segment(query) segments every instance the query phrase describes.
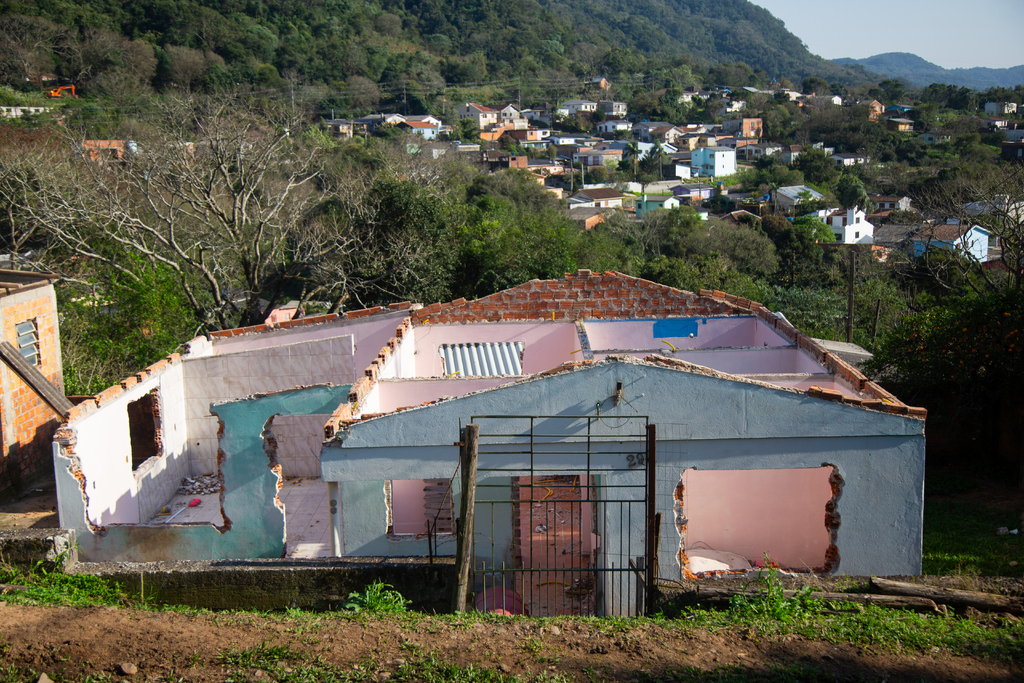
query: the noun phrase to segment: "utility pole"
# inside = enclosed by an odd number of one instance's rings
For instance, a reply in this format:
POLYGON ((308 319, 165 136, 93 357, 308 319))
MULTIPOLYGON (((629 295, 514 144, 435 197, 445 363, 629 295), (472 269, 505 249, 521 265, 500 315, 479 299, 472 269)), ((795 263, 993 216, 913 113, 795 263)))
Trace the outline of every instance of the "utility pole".
POLYGON ((847 328, 846 333, 848 343, 853 343, 853 330, 855 299, 856 252, 856 246, 854 243, 850 248, 849 278, 848 297, 848 307, 847 328))

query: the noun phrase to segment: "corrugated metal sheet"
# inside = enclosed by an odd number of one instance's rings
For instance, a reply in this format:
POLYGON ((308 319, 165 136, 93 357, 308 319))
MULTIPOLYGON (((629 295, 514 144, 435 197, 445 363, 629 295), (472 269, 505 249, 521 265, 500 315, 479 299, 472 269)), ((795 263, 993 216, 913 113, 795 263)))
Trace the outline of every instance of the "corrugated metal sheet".
POLYGON ((487 376, 522 375, 522 355, 524 348, 524 342, 507 342, 495 343, 485 342, 483 343, 453 344, 441 345, 438 350, 444 362, 444 373, 449 376, 458 371, 459 376, 487 376))

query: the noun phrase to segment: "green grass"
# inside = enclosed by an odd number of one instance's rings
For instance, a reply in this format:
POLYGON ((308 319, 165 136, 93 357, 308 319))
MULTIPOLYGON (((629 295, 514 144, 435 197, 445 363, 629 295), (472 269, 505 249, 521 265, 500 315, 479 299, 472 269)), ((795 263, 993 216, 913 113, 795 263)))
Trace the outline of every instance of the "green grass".
POLYGON ((1024 577, 1024 535, 997 535, 997 528, 1019 529, 1021 525, 1021 511, 998 511, 972 503, 941 501, 926 499, 924 512, 923 573, 929 575, 994 576, 1024 577), (1018 562, 1012 567, 1009 562, 1018 562))
POLYGON ((74 606, 113 605, 127 605, 139 602, 123 592, 117 584, 112 584, 97 576, 66 574, 60 571, 47 571, 38 566, 32 572, 24 572, 8 565, 0 565, 0 583, 12 584, 27 587, 27 590, 19 590, 0 596, 0 599, 14 603, 74 606))
POLYGON ((684 668, 666 675, 652 676, 642 672, 639 679, 643 683, 746 683, 750 682, 765 683, 833 683, 836 679, 834 675, 830 675, 814 666, 802 663, 793 663, 784 665, 774 666, 762 672, 756 672, 737 666, 726 666, 707 671, 692 666, 684 668))

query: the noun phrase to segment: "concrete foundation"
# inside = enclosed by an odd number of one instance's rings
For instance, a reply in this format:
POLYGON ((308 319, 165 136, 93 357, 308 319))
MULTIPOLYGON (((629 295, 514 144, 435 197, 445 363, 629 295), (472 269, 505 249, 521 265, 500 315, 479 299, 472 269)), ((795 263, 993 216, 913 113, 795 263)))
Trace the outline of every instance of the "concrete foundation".
POLYGON ((72 568, 74 573, 95 575, 117 583, 126 591, 157 603, 211 609, 277 610, 291 608, 321 611, 342 609, 350 593, 360 591, 378 579, 391 586, 411 602, 409 609, 429 613, 449 613, 455 580, 455 568, 453 558, 438 558, 433 565, 426 558, 333 558, 320 560, 239 560, 210 562, 82 563, 72 568))

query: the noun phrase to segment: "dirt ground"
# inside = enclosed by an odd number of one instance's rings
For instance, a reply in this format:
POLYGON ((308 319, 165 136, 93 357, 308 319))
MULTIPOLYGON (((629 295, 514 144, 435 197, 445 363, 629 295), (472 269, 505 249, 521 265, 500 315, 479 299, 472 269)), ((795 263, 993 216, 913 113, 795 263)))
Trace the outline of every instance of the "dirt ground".
MULTIPOLYGON (((190 615, 134 609, 30 607, 0 603, 0 680, 13 680, 7 667, 47 674, 55 680, 114 680, 177 681, 274 680, 300 662, 284 660, 267 671, 251 668, 233 672, 222 662, 222 654, 260 646, 283 646, 349 670, 358 666, 374 680, 387 680, 404 663, 431 656, 450 663, 488 668, 511 674, 563 674, 573 680, 640 681, 645 672, 656 678, 691 667, 704 671, 736 666, 741 680, 758 680, 773 667, 803 665, 818 672, 820 681, 1024 681, 1024 667, 938 651, 911 651, 903 653, 809 640, 799 636, 769 637, 741 628, 710 632, 689 627, 685 620, 626 628, 605 621, 562 618, 544 620, 496 617, 482 622, 455 624, 427 617, 412 622, 396 618, 339 618, 329 615, 298 617, 228 613, 190 615), (122 675, 125 664, 138 669, 133 676, 122 675)), ((0 528, 57 527, 53 488, 45 484, 16 501, 0 506, 0 528)), ((963 497, 987 504, 1014 505, 1020 500, 1018 491, 990 484, 963 497)), ((971 588, 1022 595, 1024 586, 993 578, 971 588)))
MULTIPOLYGON (((387 680, 400 664, 430 655, 447 662, 489 668, 512 674, 563 674, 574 680, 637 681, 644 672, 656 677, 691 666, 708 671, 727 666, 738 667, 750 681, 777 665, 803 664, 819 671, 819 681, 1021 681, 1024 669, 1000 663, 933 652, 891 653, 807 640, 796 635, 767 640, 750 631, 734 630, 711 633, 686 627, 685 622, 669 627, 648 624, 612 633, 607 623, 566 619, 540 620, 497 617, 492 621, 454 625, 428 618, 412 626, 397 619, 348 620, 325 617, 294 620, 246 614, 199 615, 106 608, 52 608, 0 605, 0 648, 3 664, 75 681, 105 673, 113 679, 151 680, 226 681, 232 673, 220 660, 221 653, 260 646, 286 646, 344 668, 361 667, 376 680, 387 680), (138 667, 135 676, 120 676, 124 663, 138 667)), ((272 680, 299 662, 286 660, 266 671, 249 668, 240 673, 251 680, 272 680)))

